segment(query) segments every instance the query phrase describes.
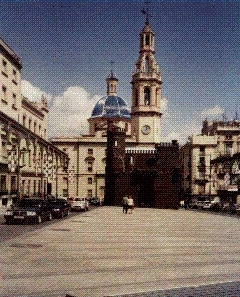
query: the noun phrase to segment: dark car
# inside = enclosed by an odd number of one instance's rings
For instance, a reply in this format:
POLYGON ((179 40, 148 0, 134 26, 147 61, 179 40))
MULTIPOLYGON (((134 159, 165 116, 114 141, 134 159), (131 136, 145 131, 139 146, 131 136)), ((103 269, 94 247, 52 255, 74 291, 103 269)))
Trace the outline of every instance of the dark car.
POLYGON ((63 218, 64 216, 68 216, 70 213, 71 205, 65 199, 61 198, 52 198, 47 200, 49 201, 49 202, 52 206, 52 216, 56 218, 63 218))
POLYGON ((231 202, 226 202, 228 203, 224 203, 221 210, 223 212, 231 214, 236 214, 236 206, 231 202))
POLYGON ((93 205, 99 206, 100 204, 100 199, 98 197, 94 197, 90 199, 90 204, 93 205))
POLYGON ((35 223, 40 224, 42 221, 47 220, 51 221, 52 219, 52 207, 50 203, 46 200, 38 198, 25 198, 20 200, 14 205, 9 209, 8 208, 4 216, 7 225, 15 222, 22 223, 22 222, 35 223))

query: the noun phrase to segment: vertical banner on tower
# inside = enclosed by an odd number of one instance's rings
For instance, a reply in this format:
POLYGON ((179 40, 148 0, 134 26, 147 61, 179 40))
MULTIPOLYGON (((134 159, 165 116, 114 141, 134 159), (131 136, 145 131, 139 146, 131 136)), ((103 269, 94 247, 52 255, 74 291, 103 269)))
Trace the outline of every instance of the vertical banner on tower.
POLYGON ((52 154, 47 154, 44 157, 43 170, 44 176, 49 180, 47 181, 51 181, 53 178, 53 158, 52 154))
POLYGON ((75 176, 74 169, 70 170, 68 172, 68 179, 69 183, 74 183, 75 176))
POLYGON ((8 155, 8 167, 9 171, 13 173, 14 172, 16 171, 17 165, 17 160, 16 151, 10 151, 8 155))
POLYGON ((37 156, 35 153, 33 159, 33 163, 35 170, 35 175, 37 176, 39 172, 40 164, 40 158, 37 158, 37 156))

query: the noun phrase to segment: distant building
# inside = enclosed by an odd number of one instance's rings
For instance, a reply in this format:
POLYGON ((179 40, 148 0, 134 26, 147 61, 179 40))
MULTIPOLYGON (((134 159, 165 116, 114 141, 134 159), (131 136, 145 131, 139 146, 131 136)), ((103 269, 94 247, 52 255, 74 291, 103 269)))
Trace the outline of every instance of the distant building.
POLYGON ((124 192, 131 193, 138 204, 142 204, 154 207, 167 207, 176 208, 178 198, 176 184, 172 184, 171 180, 174 170, 178 165, 178 144, 160 143, 161 125, 161 77, 159 67, 154 56, 154 40, 155 36, 147 20, 140 34, 139 57, 135 65, 131 81, 132 89, 131 112, 124 100, 117 95, 118 80, 112 69, 106 80, 107 84, 107 95, 100 99, 95 106, 89 119, 89 135, 82 135, 78 137, 60 137, 51 139, 52 143, 67 153, 70 159, 67 188, 62 181, 66 177, 58 175, 60 188, 59 192, 71 196, 78 196, 91 197, 98 196, 102 199, 106 198, 106 205, 119 205, 121 197, 124 192), (115 128, 115 133, 119 129, 121 137, 121 147, 116 143, 116 148, 109 148, 108 130, 110 122, 115 128), (110 197, 109 182, 113 187, 110 171, 115 177, 114 168, 120 164, 122 174, 114 184, 114 196, 110 197), (117 154, 118 148, 123 152, 119 155, 109 157, 111 153, 117 154), (129 188, 135 187, 134 191, 129 188))
POLYGON ((32 102, 30 98, 23 97, 21 93, 21 74, 22 64, 20 59, 10 47, 0 37, 0 86, 1 90, 0 107, 0 206, 10 204, 18 198, 25 196, 32 196, 34 195, 43 196, 52 192, 52 181, 54 177, 53 171, 58 167, 61 171, 67 166, 68 160, 67 154, 61 151, 56 147, 47 141, 47 120, 48 108, 46 99, 43 97, 37 102, 32 102))
POLYGON ((206 120, 203 122, 202 133, 203 134, 190 136, 188 142, 180 148, 181 167, 182 177, 182 194, 187 195, 187 194, 196 195, 216 195, 223 186, 224 182, 224 175, 219 174, 220 167, 217 171, 213 166, 214 160, 223 157, 228 157, 232 156, 240 151, 240 121, 230 121, 226 122, 220 121, 216 121, 210 122, 206 120))

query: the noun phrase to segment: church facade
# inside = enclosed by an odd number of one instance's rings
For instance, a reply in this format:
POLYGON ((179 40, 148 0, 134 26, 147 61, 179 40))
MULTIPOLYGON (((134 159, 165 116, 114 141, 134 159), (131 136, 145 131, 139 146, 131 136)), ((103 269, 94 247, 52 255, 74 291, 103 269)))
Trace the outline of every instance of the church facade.
POLYGON ((155 37, 147 18, 140 35, 139 58, 135 64, 131 82, 132 87, 131 110, 123 99, 117 95, 118 79, 112 70, 106 79, 107 87, 107 95, 99 100, 95 106, 89 119, 89 134, 71 138, 65 137, 51 139, 52 143, 69 155, 69 167, 67 188, 61 190, 61 185, 66 176, 58 176, 58 193, 51 193, 66 196, 100 197, 106 205, 119 205, 124 194, 132 195, 137 205, 153 207, 178 208, 178 182, 176 176, 176 171, 178 164, 178 157, 179 147, 177 142, 167 143, 160 143, 161 125, 161 77, 159 67, 154 55, 154 48, 155 37))

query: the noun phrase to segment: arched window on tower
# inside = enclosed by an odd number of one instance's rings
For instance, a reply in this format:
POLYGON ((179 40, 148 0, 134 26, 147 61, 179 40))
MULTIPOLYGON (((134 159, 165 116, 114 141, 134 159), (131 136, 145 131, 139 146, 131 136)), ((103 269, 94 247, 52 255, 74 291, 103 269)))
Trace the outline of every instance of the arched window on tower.
POLYGON ((147 72, 148 74, 149 70, 149 58, 147 55, 145 58, 145 72, 147 72))
POLYGON ((112 93, 113 89, 113 84, 110 84, 110 90, 112 93))
POLYGON ((150 105, 150 88, 149 87, 145 87, 144 90, 144 104, 146 105, 150 105))
POLYGON ((138 91, 136 88, 135 93, 135 105, 136 107, 139 103, 138 102, 138 91))
POLYGON ((145 44, 148 45, 149 45, 149 35, 146 35, 146 39, 144 40, 146 40, 145 44))
POLYGON ((155 105, 158 106, 158 93, 159 91, 157 87, 156 89, 156 94, 155 101, 155 105))
POLYGON ((128 130, 128 123, 125 123, 125 132, 129 131, 128 130))

